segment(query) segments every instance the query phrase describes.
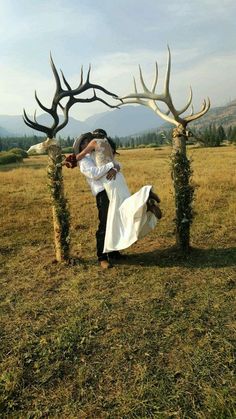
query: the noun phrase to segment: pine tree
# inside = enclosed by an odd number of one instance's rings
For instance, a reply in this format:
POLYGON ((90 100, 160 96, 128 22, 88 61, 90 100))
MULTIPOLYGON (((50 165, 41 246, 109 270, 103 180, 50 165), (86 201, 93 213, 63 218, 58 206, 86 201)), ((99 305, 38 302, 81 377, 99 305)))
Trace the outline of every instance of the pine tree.
POLYGON ((216 146, 220 146, 222 142, 226 139, 226 136, 225 131, 222 125, 220 125, 217 130, 216 141, 216 146))

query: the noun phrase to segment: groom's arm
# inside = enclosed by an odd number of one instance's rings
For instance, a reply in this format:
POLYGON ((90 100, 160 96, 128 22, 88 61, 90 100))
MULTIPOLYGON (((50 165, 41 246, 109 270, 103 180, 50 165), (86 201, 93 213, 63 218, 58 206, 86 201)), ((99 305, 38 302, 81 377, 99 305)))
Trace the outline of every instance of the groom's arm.
POLYGON ((80 170, 82 174, 91 179, 97 180, 107 174, 110 170, 114 168, 114 166, 113 162, 110 162, 100 167, 96 166, 92 159, 84 157, 79 163, 80 170))

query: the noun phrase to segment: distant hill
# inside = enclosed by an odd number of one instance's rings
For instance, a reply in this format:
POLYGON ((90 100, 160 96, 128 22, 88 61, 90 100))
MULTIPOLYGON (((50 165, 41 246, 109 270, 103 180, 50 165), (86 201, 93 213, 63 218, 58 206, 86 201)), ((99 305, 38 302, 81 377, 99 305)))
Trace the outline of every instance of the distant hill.
POLYGON ((217 126, 221 125, 225 128, 228 128, 230 126, 235 126, 236 124, 236 100, 235 100, 224 106, 218 107, 217 107, 210 109, 205 116, 199 119, 192 123, 191 122, 191 126, 193 126, 199 129, 203 128, 209 125, 210 124, 214 124, 217 126))
MULTIPOLYGON (((136 107, 132 106, 127 106, 122 108, 109 111, 94 115, 88 118, 84 121, 80 121, 72 117, 70 117, 68 125, 58 134, 65 138, 66 136, 75 137, 79 135, 83 132, 91 131, 96 128, 103 128, 108 132, 110 136, 124 136, 134 134, 140 131, 151 129, 156 129, 164 122, 156 117, 154 113, 147 109, 140 106, 136 107)), ((26 126, 21 116, 0 115, 0 125, 2 128, 2 136, 13 136, 36 135, 41 135, 37 131, 26 126), (3 133, 5 129, 6 134, 3 133)), ((50 116, 46 114, 40 114, 37 119, 39 123, 47 125, 50 121, 50 116)))
MULTIPOLYGON (((21 116, 17 115, 12 116, 10 115, 0 115, 0 127, 7 132, 6 136, 13 136, 36 135, 44 135, 37 131, 32 129, 25 124, 21 116)), ((70 136, 74 137, 78 135, 82 132, 89 131, 89 127, 83 122, 81 122, 76 119, 71 117, 68 124, 60 133, 64 137, 70 136)), ((47 114, 39 115, 37 119, 39 123, 47 125, 51 123, 51 117, 47 114)), ((5 135, 0 133, 3 137, 5 135)), ((62 119, 62 117, 59 118, 62 119)))
MULTIPOLYGON (((171 125, 163 123, 162 119, 157 117, 154 112, 147 108, 142 106, 135 106, 127 105, 119 109, 109 110, 102 113, 96 114, 88 118, 84 121, 79 121, 71 116, 68 125, 58 134, 64 137, 75 137, 84 132, 90 131, 96 128, 102 128, 106 130, 110 136, 118 136, 123 137, 131 135, 136 135, 147 132, 167 128, 171 125)), ((200 129, 212 123, 219 125, 223 125, 225 128, 236 125, 236 99, 225 106, 217 107, 210 109, 206 115, 195 122, 191 123, 190 126, 200 129)), ((0 115, 0 136, 12 136, 35 135, 39 135, 39 132, 31 129, 24 124, 21 116, 0 115)), ((50 120, 50 115, 43 114, 38 116, 38 121, 43 124, 47 124, 50 120)))
POLYGON ((119 109, 116 109, 109 112, 104 112, 103 114, 99 114, 99 117, 96 115, 85 120, 88 126, 92 127, 89 129, 101 128, 105 129, 112 137, 116 135, 121 137, 130 135, 138 133, 142 131, 147 130, 158 129, 164 122, 154 114, 151 110, 141 106, 124 106, 119 109))
MULTIPOLYGON (((217 126, 222 125, 226 129, 230 127, 236 126, 236 100, 235 100, 224 106, 212 108, 202 117, 192 122, 188 125, 190 129, 195 128, 200 130, 203 129, 211 124, 215 124, 217 126)), ((167 130, 173 127, 170 123, 163 123, 160 127, 161 130, 167 130)), ((148 133, 147 129, 146 131, 142 133, 148 133)), ((194 112, 198 112, 197 108, 194 112)), ((148 131, 156 131, 151 129, 148 131)))
POLYGON ((8 131, 2 127, 0 125, 0 137, 5 137, 10 135, 8 131))

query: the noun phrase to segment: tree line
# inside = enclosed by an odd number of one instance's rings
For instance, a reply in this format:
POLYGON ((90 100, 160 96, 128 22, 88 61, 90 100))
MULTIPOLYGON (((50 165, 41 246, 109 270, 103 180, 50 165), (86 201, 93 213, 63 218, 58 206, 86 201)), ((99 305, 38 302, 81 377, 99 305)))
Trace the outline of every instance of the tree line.
MULTIPOLYGON (((211 124, 205 128, 199 130, 195 129, 191 129, 194 135, 191 140, 191 142, 196 142, 205 147, 215 147, 220 146, 226 139, 229 143, 236 144, 236 126, 231 126, 226 129, 221 125, 217 126, 215 124, 211 124)), ((112 138, 116 143, 118 148, 131 148, 154 147, 162 146, 162 145, 170 143, 171 139, 171 130, 163 130, 161 131, 150 132, 134 136, 120 137, 116 136, 112 138)), ((44 140, 44 136, 25 136, 19 137, 0 137, 0 151, 7 151, 17 147, 27 151, 31 146, 41 142, 44 140)), ((71 148, 75 139, 72 137, 63 138, 59 136, 58 141, 62 148, 71 148)))
MULTIPOLYGON (((225 140, 232 144, 236 144, 236 126, 231 126, 226 129, 221 125, 217 126, 215 124, 211 124, 203 129, 192 129, 193 137, 189 137, 188 143, 197 143, 203 147, 217 147, 221 145, 225 140)), ((133 148, 138 148, 144 146, 155 147, 170 143, 172 137, 170 129, 157 132, 152 132, 138 136, 124 137, 126 138, 118 139, 120 147, 133 148)))
POLYGON ((196 140, 200 143, 200 145, 207 147, 216 147, 220 146, 223 142, 227 140, 230 143, 235 144, 236 142, 236 126, 230 126, 230 127, 226 129, 221 125, 217 126, 214 124, 210 124, 210 125, 203 129, 199 130, 193 130, 194 135, 196 140))

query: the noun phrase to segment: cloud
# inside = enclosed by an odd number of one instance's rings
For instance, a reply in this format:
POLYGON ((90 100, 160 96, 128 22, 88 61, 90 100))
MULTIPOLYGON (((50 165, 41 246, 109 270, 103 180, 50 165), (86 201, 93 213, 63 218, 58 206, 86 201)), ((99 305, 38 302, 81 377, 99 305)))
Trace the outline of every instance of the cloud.
MULTIPOLYGON (((232 53, 216 54, 199 59, 197 50, 189 48, 184 50, 178 49, 172 52, 171 92, 177 107, 182 106, 187 99, 189 92, 189 86, 192 85, 194 97, 193 101, 197 109, 205 97, 210 96, 213 106, 221 105, 227 102, 235 90, 236 54, 232 53)), ((159 65, 159 73, 158 92, 162 92, 167 60, 167 49, 157 55, 152 50, 136 50, 131 54, 120 52, 102 55, 93 62, 90 80, 94 83, 102 85, 107 89, 119 95, 123 95, 133 91, 133 74, 136 78, 137 83, 140 89, 138 63, 142 65, 143 74, 146 84, 151 87, 154 75, 154 65, 157 58, 159 65)), ((0 87, 1 97, 5 99, 0 101, 0 114, 21 114, 24 106, 31 115, 37 106, 34 97, 34 90, 37 89, 38 96, 43 103, 50 105, 55 89, 55 82, 49 66, 46 74, 42 75, 41 70, 35 71, 27 70, 23 67, 11 68, 0 64, 0 87)), ((98 102, 96 103, 75 105, 71 111, 71 115, 81 120, 96 113, 107 111, 108 107, 98 102)), ((69 72, 66 76, 72 87, 76 87, 80 79, 79 72, 69 72)), ((116 103, 112 100, 99 92, 98 94, 112 104, 116 103)), ((93 94, 87 91, 84 96, 88 97, 93 94)), ((84 72, 85 76, 88 68, 85 66, 84 72)))
MULTIPOLYGON (((236 9, 235 0, 200 0, 196 2, 176 0, 166 3, 149 0, 144 8, 141 2, 133 0, 122 0, 118 2, 87 0, 55 0, 35 2, 31 0, 0 0, 0 41, 1 49, 0 72, 0 113, 20 114, 24 105, 31 114, 35 107, 34 92, 36 88, 41 101, 49 104, 54 93, 55 85, 48 58, 51 49, 57 68, 61 67, 72 86, 77 86, 80 75, 80 67, 83 63, 86 72, 90 61, 92 65, 91 81, 102 85, 109 90, 121 95, 130 92, 133 88, 133 75, 139 80, 138 64, 141 64, 145 79, 150 87, 154 74, 155 61, 159 63, 160 85, 162 89, 167 59, 167 42, 170 43, 172 58, 171 85, 174 99, 181 105, 185 102, 190 83, 193 87, 195 101, 197 107, 205 96, 210 95, 213 105, 222 104, 231 96, 236 97, 236 79, 234 75, 236 68, 236 47, 234 41, 236 29, 234 21, 236 9)), ((82 120, 94 113, 108 111, 101 102, 85 105, 76 105, 70 114, 82 120)))

